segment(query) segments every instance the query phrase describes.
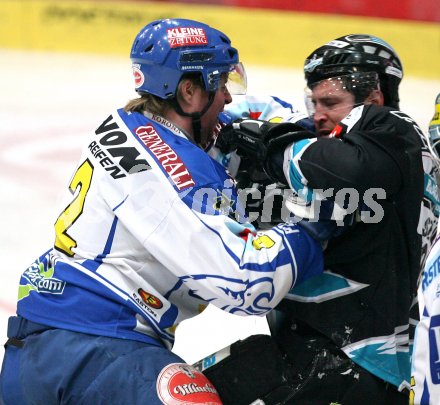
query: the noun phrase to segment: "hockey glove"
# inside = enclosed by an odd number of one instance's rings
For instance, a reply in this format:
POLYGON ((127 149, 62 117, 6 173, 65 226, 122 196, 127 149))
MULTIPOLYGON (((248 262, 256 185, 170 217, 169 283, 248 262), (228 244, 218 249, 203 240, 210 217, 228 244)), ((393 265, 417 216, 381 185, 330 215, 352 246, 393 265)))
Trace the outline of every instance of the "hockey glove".
POLYGON ((289 122, 277 123, 272 123, 267 121, 247 119, 239 119, 221 129, 217 143, 217 147, 224 153, 228 153, 234 150, 241 156, 254 160, 257 166, 262 168, 267 175, 274 181, 287 184, 283 171, 283 156, 285 148, 289 145, 300 140, 317 137, 314 133, 306 130, 298 124, 289 122))

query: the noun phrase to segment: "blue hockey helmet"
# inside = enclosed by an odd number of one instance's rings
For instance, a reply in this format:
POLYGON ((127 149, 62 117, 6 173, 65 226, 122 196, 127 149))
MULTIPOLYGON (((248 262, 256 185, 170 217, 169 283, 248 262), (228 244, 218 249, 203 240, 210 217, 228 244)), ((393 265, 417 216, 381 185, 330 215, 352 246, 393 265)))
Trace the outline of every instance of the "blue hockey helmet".
POLYGON ((324 79, 350 74, 355 74, 361 72, 376 72, 379 76, 381 89, 384 95, 385 105, 396 108, 399 108, 399 101, 398 88, 403 76, 403 71, 402 64, 395 50, 386 42, 380 38, 366 34, 350 34, 335 39, 313 51, 305 60, 304 71, 308 86, 310 87, 315 83, 324 79))
POLYGON ((132 62, 135 84, 135 88, 138 93, 149 93, 163 99, 169 99, 175 97, 179 82, 184 74, 191 73, 200 73, 206 90, 212 92, 218 90, 221 74, 229 73, 227 87, 231 94, 245 94, 246 88, 246 75, 243 67, 239 60, 238 50, 231 46, 231 40, 223 33, 205 24, 196 21, 185 19, 163 19, 149 23, 137 35, 132 46, 130 57, 132 62))

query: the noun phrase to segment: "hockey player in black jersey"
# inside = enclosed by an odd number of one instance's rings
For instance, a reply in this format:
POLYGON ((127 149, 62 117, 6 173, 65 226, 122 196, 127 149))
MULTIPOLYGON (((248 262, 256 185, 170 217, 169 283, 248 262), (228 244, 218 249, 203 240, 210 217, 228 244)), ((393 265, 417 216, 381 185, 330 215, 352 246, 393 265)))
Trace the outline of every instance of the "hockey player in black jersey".
MULTIPOLYGON (((283 364, 280 377, 270 389, 255 387, 265 404, 326 405, 331 403, 389 405, 408 404, 410 362, 412 346, 410 313, 416 299, 416 289, 422 261, 422 229, 424 234, 424 251, 428 249, 435 234, 435 227, 429 227, 429 223, 438 221, 438 201, 434 172, 437 168, 420 128, 411 118, 399 110, 398 87, 403 75, 401 61, 392 47, 379 38, 368 35, 348 35, 336 39, 317 49, 306 59, 304 69, 308 87, 308 106, 315 125, 315 135, 287 126, 284 130, 270 123, 253 120, 238 120, 222 132, 233 139, 238 153, 245 158, 259 155, 265 172, 272 180, 289 186, 296 195, 285 203, 300 222, 325 244, 325 273, 294 289, 269 316, 272 335, 283 364)), ((215 375, 223 373, 220 364, 207 373, 222 393, 215 375)))

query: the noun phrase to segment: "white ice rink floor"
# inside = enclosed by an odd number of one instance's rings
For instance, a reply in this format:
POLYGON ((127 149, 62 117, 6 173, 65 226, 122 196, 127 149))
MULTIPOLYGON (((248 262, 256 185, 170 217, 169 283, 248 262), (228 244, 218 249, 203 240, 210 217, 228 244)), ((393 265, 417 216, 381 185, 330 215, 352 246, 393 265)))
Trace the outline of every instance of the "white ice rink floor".
MULTIPOLYGON (((0 279, 0 362, 3 357, 3 343, 6 339, 7 318, 14 313, 19 277, 22 271, 38 256, 50 247, 53 237, 53 224, 56 217, 57 197, 68 181, 78 158, 84 137, 100 123, 114 107, 122 107, 126 101, 136 96, 133 89, 130 63, 128 59, 111 57, 0 50, 0 258, 1 262, 0 279)), ((193 362, 235 341, 256 333, 269 333, 263 318, 244 318, 226 314, 215 308, 209 308, 202 315, 183 323, 179 328, 174 351, 189 362, 193 362)), ((303 94, 304 82, 300 71, 247 66, 249 94, 268 94, 297 101, 298 108, 303 109, 303 94)), ((401 110, 412 116, 425 131, 433 114, 435 97, 440 90, 440 80, 428 80, 406 77, 401 88, 401 110)))

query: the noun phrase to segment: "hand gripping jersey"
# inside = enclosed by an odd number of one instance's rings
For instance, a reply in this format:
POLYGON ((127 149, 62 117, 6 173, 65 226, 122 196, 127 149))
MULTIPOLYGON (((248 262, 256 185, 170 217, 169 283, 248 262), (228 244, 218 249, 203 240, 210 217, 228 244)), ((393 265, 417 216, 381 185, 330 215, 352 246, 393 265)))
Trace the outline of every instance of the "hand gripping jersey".
POLYGON ((54 246, 31 265, 22 275, 19 288, 18 314, 32 321, 53 327, 93 334, 137 340, 172 347, 175 329, 181 321, 198 314, 210 303, 228 312, 241 315, 261 315, 272 309, 295 284, 322 271, 322 254, 320 246, 296 225, 283 224, 260 234, 247 224, 232 180, 222 166, 189 140, 176 126, 161 117, 116 110, 88 138, 79 164, 69 183, 60 214, 55 223, 56 236, 54 246))
MULTIPOLYGON (((237 119, 241 119, 246 118, 263 120, 273 122, 289 121, 294 122, 303 122, 307 121, 307 125, 311 122, 305 114, 295 109, 291 103, 274 96, 254 95, 235 95, 232 103, 225 106, 225 111, 220 113, 219 120, 220 122, 219 129, 237 119)), ((235 151, 227 154, 222 153, 218 148, 214 147, 208 152, 211 156, 228 168, 229 173, 235 177, 238 171, 243 169, 240 165, 241 159, 235 151)))
POLYGON ((293 289, 281 306, 295 318, 328 337, 355 362, 380 378, 402 388, 409 387, 411 344, 409 333, 409 313, 415 294, 421 259, 421 237, 418 224, 424 189, 420 128, 404 113, 385 107, 371 105, 356 107, 343 122, 335 138, 324 138, 295 145, 286 152, 285 174, 293 188, 313 190, 331 190, 335 198, 345 193, 352 198, 358 197, 357 221, 339 236, 329 241, 325 253, 325 273, 293 289))

